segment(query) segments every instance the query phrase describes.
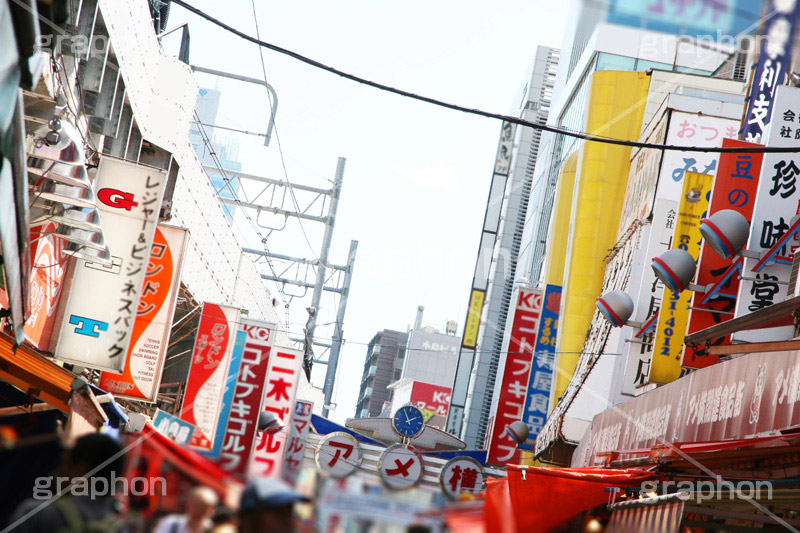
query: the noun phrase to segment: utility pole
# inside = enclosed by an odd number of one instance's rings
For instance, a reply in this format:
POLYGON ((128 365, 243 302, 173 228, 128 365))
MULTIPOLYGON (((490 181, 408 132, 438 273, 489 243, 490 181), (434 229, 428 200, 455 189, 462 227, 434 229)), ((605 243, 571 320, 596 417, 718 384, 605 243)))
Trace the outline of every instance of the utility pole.
POLYGON ((323 390, 324 395, 323 416, 327 417, 330 410, 338 365, 339 356, 343 343, 343 324, 358 244, 358 241, 352 240, 350 246, 346 268, 342 287, 332 341, 331 351, 328 360, 323 390))
POLYGON ((340 157, 338 159, 331 196, 319 260, 317 265, 316 280, 313 291, 311 307, 308 308, 309 316, 305 333, 304 368, 309 381, 311 377, 311 368, 313 360, 313 342, 317 318, 319 314, 320 302, 324 284, 329 251, 334 227, 337 207, 341 189, 346 158, 340 157))

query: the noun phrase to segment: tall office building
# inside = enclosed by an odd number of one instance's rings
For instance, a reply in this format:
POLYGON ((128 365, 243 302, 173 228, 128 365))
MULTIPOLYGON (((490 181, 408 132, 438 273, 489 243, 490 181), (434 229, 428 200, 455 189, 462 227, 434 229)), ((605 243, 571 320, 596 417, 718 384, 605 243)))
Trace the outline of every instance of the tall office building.
MULTIPOLYGON (((512 156, 501 204, 496 206, 498 196, 490 195, 486 219, 493 215, 499 218, 491 259, 480 324, 464 410, 461 438, 472 448, 479 448, 483 446, 491 409, 494 386, 501 354, 504 333, 522 240, 522 234, 528 210, 528 204, 542 131, 529 128, 516 128, 511 135, 507 127, 501 134, 501 152, 504 136, 510 135, 513 141, 512 156)), ((514 114, 528 121, 545 124, 548 117, 559 58, 559 50, 539 45, 515 105, 514 114)), ((488 258, 479 253, 477 272, 488 258)), ((458 364, 465 364, 463 356, 458 364)))
POLYGON ((379 416, 385 404, 389 400, 392 392, 388 387, 390 383, 400 379, 406 353, 406 346, 408 339, 408 333, 391 330, 383 330, 375 335, 368 345, 358 400, 356 406, 356 417, 362 418, 379 416))
MULTIPOLYGON (((239 191, 239 180, 225 180, 224 171, 242 171, 242 164, 238 160, 239 142, 235 138, 217 135, 214 131, 213 126, 216 122, 221 95, 220 91, 214 89, 200 88, 195 110, 196 114, 190 130, 190 141, 201 163, 205 167, 206 172, 217 195, 225 198, 234 199, 239 191), (224 172, 219 171, 220 166, 224 172)), ((235 206, 220 203, 229 221, 232 221, 235 206)))

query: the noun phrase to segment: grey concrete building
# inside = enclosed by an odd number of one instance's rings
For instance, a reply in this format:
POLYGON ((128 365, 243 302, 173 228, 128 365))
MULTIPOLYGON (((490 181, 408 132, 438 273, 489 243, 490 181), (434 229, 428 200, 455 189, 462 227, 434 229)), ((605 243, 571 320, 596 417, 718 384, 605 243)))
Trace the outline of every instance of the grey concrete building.
POLYGON ((408 333, 391 330, 383 330, 375 335, 368 346, 356 409, 356 417, 362 418, 379 416, 385 403, 390 400, 392 390, 388 389, 389 384, 400 379, 404 363, 408 333))

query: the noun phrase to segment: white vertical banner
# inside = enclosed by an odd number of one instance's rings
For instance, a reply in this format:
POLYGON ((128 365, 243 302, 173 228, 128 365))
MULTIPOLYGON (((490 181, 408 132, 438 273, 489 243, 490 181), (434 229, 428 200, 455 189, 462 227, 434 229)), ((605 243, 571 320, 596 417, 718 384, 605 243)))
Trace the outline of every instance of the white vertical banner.
MULTIPOLYGON (((670 145, 693 147, 720 147, 724 138, 738 139, 739 120, 674 111, 670 117, 666 143, 670 145)), ((683 179, 687 171, 715 175, 720 153, 682 152, 672 150, 664 152, 658 181, 657 198, 679 201, 682 193, 683 179)))
POLYGON ((306 440, 311 424, 311 420, 313 409, 313 403, 305 401, 298 400, 295 404, 294 412, 291 421, 288 440, 285 449, 283 468, 281 475, 283 480, 294 487, 301 468, 303 459, 305 452, 306 440))
MULTIPOLYGON (((757 253, 767 253, 787 231, 792 224, 792 219, 800 210, 797 179, 800 174, 800 153, 766 153, 764 157, 756 196, 747 249, 757 253)), ((757 268, 761 262, 757 259, 747 258, 743 269, 735 313, 736 318, 785 300, 791 267, 791 256, 800 244, 796 238, 791 238, 777 252, 777 256, 757 268)), ((765 144, 769 147, 800 147, 800 89, 788 86, 779 86, 773 104, 772 118, 767 127, 765 144)), ((793 323, 790 317, 786 324, 773 327, 741 331, 732 334, 732 340, 742 342, 760 342, 786 340, 793 336, 793 323)))
POLYGON ((154 239, 135 322, 127 360, 124 371, 120 374, 102 371, 99 383, 100 387, 116 396, 155 402, 160 384, 178 294, 185 247, 188 237, 187 229, 159 224, 154 239))
POLYGON ((104 235, 114 263, 110 266, 83 260, 78 260, 64 315, 64 320, 55 352, 56 359, 84 366, 118 372, 123 370, 125 363, 162 201, 166 172, 160 169, 101 155, 95 185, 104 235))
MULTIPOLYGON (((264 385, 264 393, 261 409, 270 412, 279 418, 284 426, 289 426, 291 415, 295 407, 295 398, 302 369, 303 351, 295 349, 278 347, 273 349, 269 359, 268 368, 264 385)), ((281 475, 288 432, 284 430, 274 435, 269 435, 265 432, 261 432, 257 436, 248 471, 248 477, 275 477, 281 475)))

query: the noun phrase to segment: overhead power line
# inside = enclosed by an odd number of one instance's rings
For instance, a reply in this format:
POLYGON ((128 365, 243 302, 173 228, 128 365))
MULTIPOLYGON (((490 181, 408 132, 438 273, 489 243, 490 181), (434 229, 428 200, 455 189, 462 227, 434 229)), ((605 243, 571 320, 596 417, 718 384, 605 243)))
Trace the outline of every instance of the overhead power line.
POLYGON ((363 78, 340 70, 282 47, 268 43, 245 33, 213 17, 183 0, 173 0, 174 3, 227 31, 243 39, 268 49, 290 57, 314 67, 361 84, 416 100, 469 114, 491 118, 531 128, 588 141, 629 147, 684 152, 715 153, 800 153, 800 147, 694 147, 646 143, 596 135, 584 132, 578 132, 528 121, 514 116, 500 114, 467 107, 420 95, 363 78))

